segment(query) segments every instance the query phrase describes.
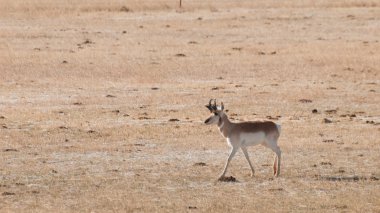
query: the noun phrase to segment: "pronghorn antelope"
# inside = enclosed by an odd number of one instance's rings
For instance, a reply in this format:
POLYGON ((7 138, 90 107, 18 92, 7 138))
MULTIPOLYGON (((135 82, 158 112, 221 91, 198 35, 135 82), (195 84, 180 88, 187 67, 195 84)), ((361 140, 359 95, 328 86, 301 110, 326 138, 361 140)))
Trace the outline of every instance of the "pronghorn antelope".
POLYGON ((277 141, 280 135, 281 126, 270 121, 261 121, 247 122, 235 123, 230 121, 227 116, 224 112, 224 106, 222 101, 220 108, 216 104, 215 98, 213 106, 211 103, 213 99, 211 99, 209 104, 205 106, 209 109, 212 114, 206 121, 205 119, 205 124, 209 125, 213 124, 217 124, 221 133, 227 140, 228 145, 231 147, 231 150, 223 171, 223 172, 219 178, 219 180, 223 179, 226 173, 229 164, 231 160, 239 149, 241 148, 248 162, 251 169, 251 176, 255 175, 254 174, 254 169, 251 162, 247 151, 247 147, 256 145, 261 144, 273 150, 276 154, 273 167, 275 177, 279 176, 280 172, 281 152, 280 148, 277 144, 277 141))

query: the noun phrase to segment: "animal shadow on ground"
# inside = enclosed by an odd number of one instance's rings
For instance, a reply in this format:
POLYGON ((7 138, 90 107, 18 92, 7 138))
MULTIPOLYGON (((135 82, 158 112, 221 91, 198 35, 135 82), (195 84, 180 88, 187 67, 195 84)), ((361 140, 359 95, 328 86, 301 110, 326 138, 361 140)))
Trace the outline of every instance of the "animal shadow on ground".
POLYGON ((220 178, 219 177, 218 181, 223 182, 239 182, 235 177, 231 176, 225 176, 220 178))

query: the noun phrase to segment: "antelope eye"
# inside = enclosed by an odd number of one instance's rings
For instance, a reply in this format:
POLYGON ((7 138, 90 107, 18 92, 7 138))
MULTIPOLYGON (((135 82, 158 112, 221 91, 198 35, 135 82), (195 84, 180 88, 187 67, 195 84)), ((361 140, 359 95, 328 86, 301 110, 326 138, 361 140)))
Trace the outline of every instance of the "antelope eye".
POLYGON ((214 115, 218 116, 217 115, 219 114, 215 112, 214 115))

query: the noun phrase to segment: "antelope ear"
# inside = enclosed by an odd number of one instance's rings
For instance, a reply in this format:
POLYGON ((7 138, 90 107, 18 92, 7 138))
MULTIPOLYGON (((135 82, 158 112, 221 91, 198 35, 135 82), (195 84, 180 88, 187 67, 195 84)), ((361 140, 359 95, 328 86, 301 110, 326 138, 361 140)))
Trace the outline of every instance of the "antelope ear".
POLYGON ((205 105, 205 107, 211 111, 211 109, 210 105, 205 105))

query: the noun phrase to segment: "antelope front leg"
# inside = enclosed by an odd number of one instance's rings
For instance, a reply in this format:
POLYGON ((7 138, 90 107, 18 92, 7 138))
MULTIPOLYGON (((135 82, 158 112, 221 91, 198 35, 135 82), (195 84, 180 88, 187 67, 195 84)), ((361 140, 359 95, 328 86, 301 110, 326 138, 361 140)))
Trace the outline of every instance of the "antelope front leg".
POLYGON ((233 147, 232 148, 230 152, 229 156, 225 165, 223 173, 220 175, 219 180, 223 179, 227 171, 228 166, 230 162, 236 153, 238 149, 239 148, 233 147))

